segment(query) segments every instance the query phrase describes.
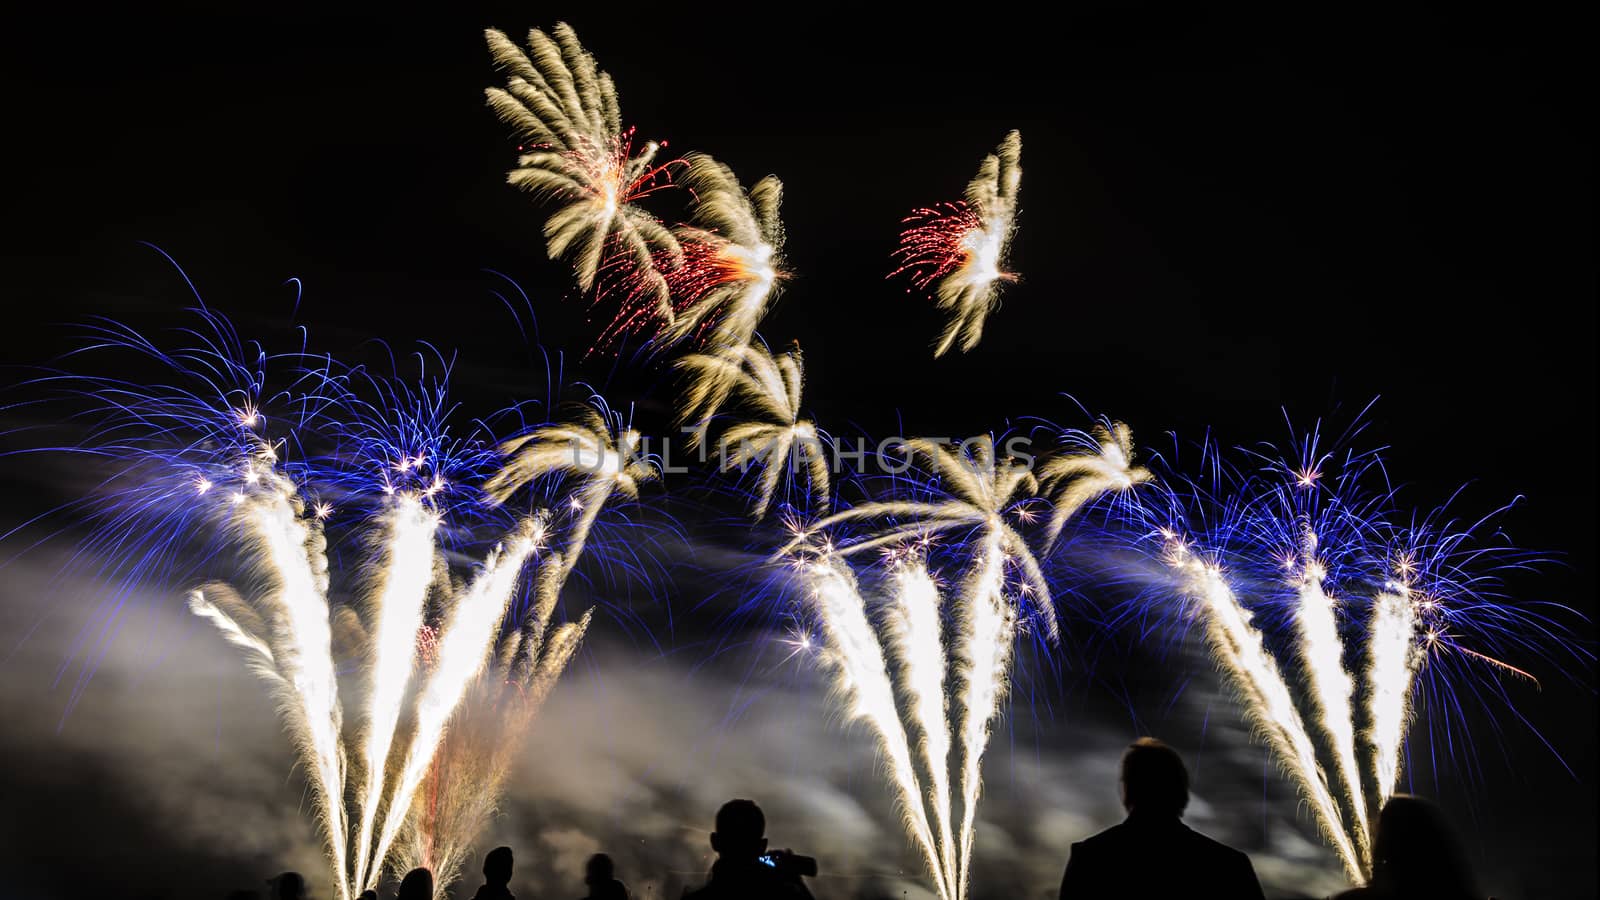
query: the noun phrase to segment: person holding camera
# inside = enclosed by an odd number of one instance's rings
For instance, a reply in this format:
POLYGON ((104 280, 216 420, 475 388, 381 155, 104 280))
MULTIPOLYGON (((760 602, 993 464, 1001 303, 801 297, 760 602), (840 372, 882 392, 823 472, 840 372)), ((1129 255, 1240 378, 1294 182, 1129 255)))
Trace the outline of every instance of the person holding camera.
POLYGON ((768 852, 763 811, 752 800, 736 799, 723 805, 716 815, 716 829, 710 836, 711 845, 718 855, 706 886, 684 894, 684 900, 811 900, 812 896, 803 881, 803 877, 814 877, 817 871, 815 859, 796 855, 787 850, 768 852))

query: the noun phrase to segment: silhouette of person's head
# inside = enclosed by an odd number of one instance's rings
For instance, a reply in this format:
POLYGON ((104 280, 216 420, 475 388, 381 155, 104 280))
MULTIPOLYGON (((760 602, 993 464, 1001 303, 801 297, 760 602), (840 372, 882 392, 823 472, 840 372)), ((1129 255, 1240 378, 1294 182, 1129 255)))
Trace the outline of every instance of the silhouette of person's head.
POLYGON ((379 900, 379 895, 375 889, 366 889, 359 895, 358 900, 379 900))
POLYGON ((486 883, 492 886, 503 887, 509 884, 513 872, 514 858, 512 849, 506 845, 494 849, 485 856, 483 867, 483 873, 486 883))
POLYGON ((1374 870, 1372 884, 1397 896, 1425 898, 1465 898, 1478 896, 1475 877, 1462 842, 1441 809, 1431 801, 1414 795, 1398 794, 1390 798, 1381 810, 1376 827, 1373 850, 1374 870))
POLYGON ((396 900, 432 900, 434 892, 434 881, 430 869, 419 867, 411 870, 404 876, 399 886, 396 896, 396 900))
POLYGON ((303 900, 305 889, 305 880, 298 872, 286 871, 270 880, 272 891, 271 896, 276 900, 303 900))
POLYGON ((765 836, 765 817, 759 806, 752 801, 745 799, 734 799, 723 805, 716 814, 716 831, 711 834, 711 845, 721 858, 738 861, 751 860, 763 854, 768 846, 765 836))
POLYGON ((615 878, 615 870, 613 861, 607 854, 598 853, 589 858, 586 864, 585 885, 600 886, 608 885, 615 878))
POLYGON ((1171 748, 1155 738, 1143 737, 1134 742, 1123 755, 1121 767, 1121 790, 1124 807, 1132 815, 1156 817, 1180 817, 1185 810, 1189 795, 1189 777, 1182 758, 1171 748))

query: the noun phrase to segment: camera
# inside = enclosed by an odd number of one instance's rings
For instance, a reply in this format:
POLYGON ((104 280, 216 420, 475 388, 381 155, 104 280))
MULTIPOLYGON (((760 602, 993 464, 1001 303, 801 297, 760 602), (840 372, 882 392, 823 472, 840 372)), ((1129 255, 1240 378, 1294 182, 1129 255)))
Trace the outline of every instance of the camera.
POLYGON ((772 851, 758 858, 760 863, 776 870, 780 876, 790 879, 798 879, 802 877, 815 877, 818 871, 817 860, 812 857, 798 855, 788 850, 772 851))

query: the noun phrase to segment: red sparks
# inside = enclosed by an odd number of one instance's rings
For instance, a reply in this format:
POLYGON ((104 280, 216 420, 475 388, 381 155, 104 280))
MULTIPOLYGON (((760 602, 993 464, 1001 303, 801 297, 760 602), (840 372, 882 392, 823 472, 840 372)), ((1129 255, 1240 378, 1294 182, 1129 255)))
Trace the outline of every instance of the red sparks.
POLYGON ((597 148, 588 144, 563 152, 562 156, 585 174, 582 182, 587 198, 598 204, 615 208, 638 201, 671 186, 670 169, 677 161, 642 168, 630 178, 629 169, 634 156, 633 143, 635 129, 629 128, 614 138, 608 147, 597 148))
POLYGON ((424 625, 419 628, 417 635, 417 652, 425 666, 430 667, 437 663, 438 651, 438 631, 432 626, 424 625))
POLYGON ((919 289, 923 289, 966 263, 974 251, 971 236, 983 229, 984 223, 966 202, 953 202, 916 210, 901 223, 908 226, 901 234, 899 244, 893 254, 898 266, 888 277, 909 273, 911 282, 919 289))
MULTIPOLYGON (((774 268, 770 260, 715 235, 682 240, 680 255, 675 259, 663 252, 654 253, 649 267, 641 267, 628 248, 619 246, 611 248, 601 269, 602 283, 599 295, 618 298, 619 312, 596 344, 596 348, 614 341, 624 334, 648 328, 654 319, 665 317, 661 302, 662 295, 669 297, 672 315, 682 315, 706 300, 712 293, 730 287, 784 278, 784 273, 774 268)), ((717 316, 707 315, 700 321, 696 331, 696 339, 715 324, 717 316)))

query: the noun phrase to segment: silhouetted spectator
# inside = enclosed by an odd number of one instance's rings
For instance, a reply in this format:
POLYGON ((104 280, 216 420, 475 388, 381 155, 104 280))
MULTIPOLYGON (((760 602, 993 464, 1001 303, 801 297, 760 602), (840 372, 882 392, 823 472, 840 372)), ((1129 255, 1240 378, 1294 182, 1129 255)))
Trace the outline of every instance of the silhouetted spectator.
POLYGON ((1262 900, 1263 893, 1247 855, 1189 829, 1180 819, 1188 801, 1189 776, 1180 756, 1168 746, 1152 738, 1141 738, 1128 748, 1122 759, 1121 794, 1128 816, 1124 822, 1073 845, 1060 890, 1061 900, 1212 897, 1236 900, 1262 900))
POLYGON ((588 887, 588 893, 584 900, 629 900, 629 894, 624 884, 615 878, 614 864, 611 858, 602 852, 591 857, 586 864, 585 883, 588 887))
POLYGON ((716 815, 716 831, 710 835, 710 843, 719 856, 711 870, 709 883, 698 890, 685 894, 685 900, 810 900, 811 894, 800 879, 762 861, 767 849, 764 814, 753 801, 736 799, 725 804, 716 815))
POLYGON ((358 897, 358 900, 379 900, 378 892, 374 889, 368 889, 363 891, 358 897))
POLYGON ((268 880, 273 900, 303 900, 305 893, 305 880, 298 872, 288 871, 268 880))
POLYGON ((494 848, 485 856, 482 869, 484 877, 484 883, 474 895, 474 900, 515 900, 508 887, 513 872, 514 858, 512 848, 505 846, 494 848))
POLYGON ((1397 793, 1383 806, 1375 828, 1373 849, 1374 869, 1369 885, 1338 894, 1338 900, 1478 900, 1480 896, 1471 865, 1460 839, 1440 808, 1424 798, 1397 793))
POLYGON ((434 890, 434 880, 430 869, 419 867, 411 870, 404 876, 399 886, 396 896, 396 900, 433 900, 434 890))

